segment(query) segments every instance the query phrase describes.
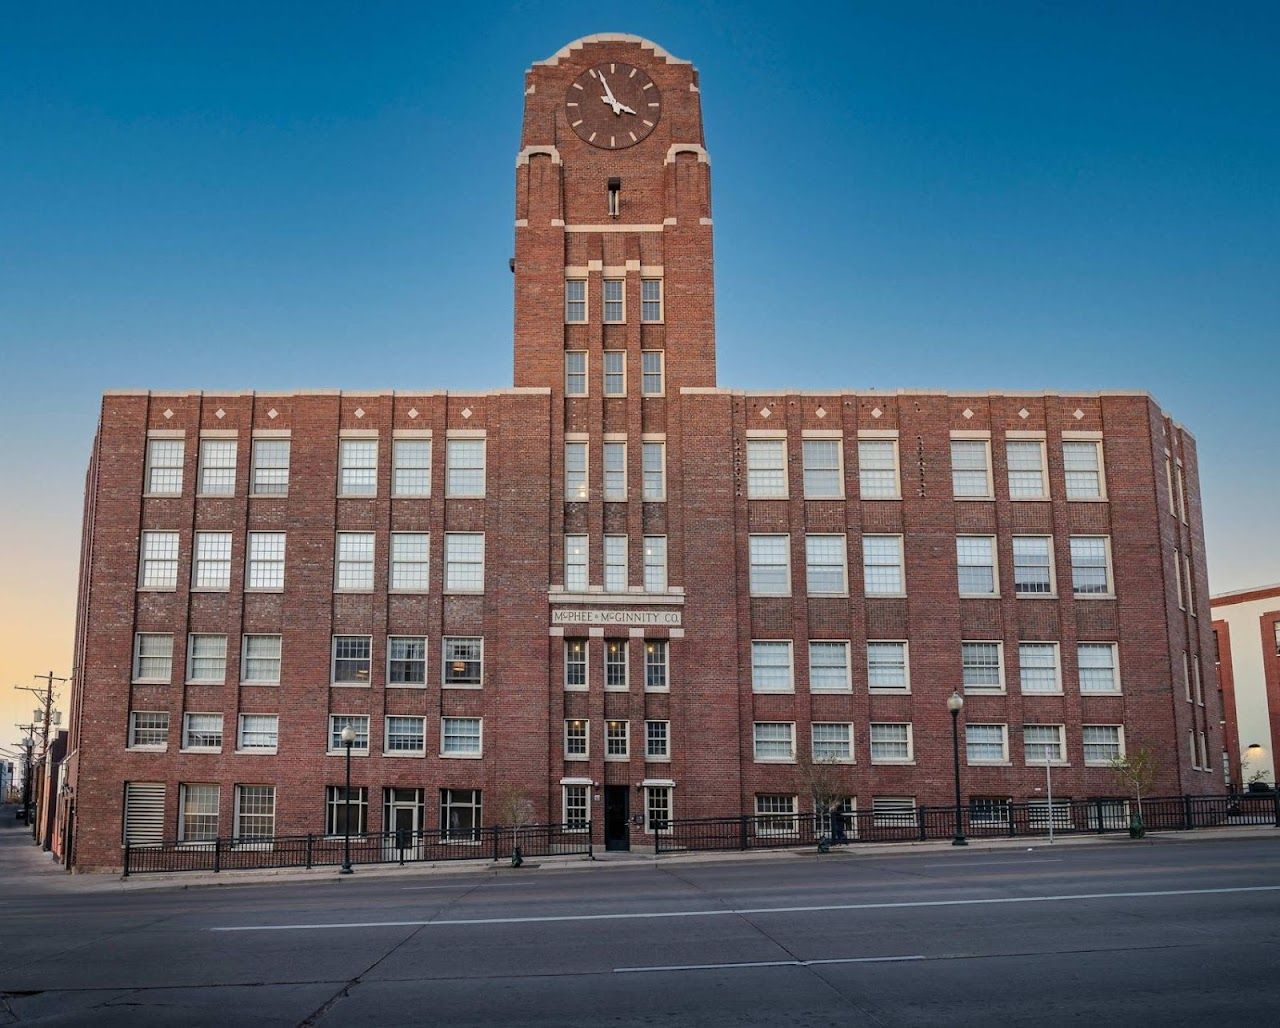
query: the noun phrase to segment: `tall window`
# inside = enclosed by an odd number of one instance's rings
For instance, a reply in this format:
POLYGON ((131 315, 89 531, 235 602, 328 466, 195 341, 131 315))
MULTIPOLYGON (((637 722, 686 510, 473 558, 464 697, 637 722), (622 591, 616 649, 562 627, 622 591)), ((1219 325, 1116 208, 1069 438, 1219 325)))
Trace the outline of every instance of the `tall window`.
POLYGON ((172 675, 173 635, 168 633, 136 633, 135 638, 135 652, 133 677, 135 681, 146 682, 169 682, 172 675))
POLYGON ((665 592, 668 587, 667 538, 663 536, 645 536, 643 541, 644 553, 644 591, 649 592, 665 592))
POLYGON ((364 635, 337 635, 333 637, 332 683, 339 685, 369 685, 371 676, 371 637, 364 635))
POLYGON ((129 732, 129 748, 161 748, 167 746, 167 737, 169 714, 164 711, 132 711, 130 715, 129 732))
MULTIPOLYGON (((1086 765, 1105 766, 1124 755, 1122 726, 1117 725, 1083 725, 1083 741, 1084 761, 1086 765)), ((1201 767, 1208 768, 1207 753, 1201 761, 1201 767)))
POLYGON ((1015 595, 1020 596, 1048 596, 1054 594, 1054 581, 1052 561, 1052 539, 1046 536, 1013 536, 1012 545, 1015 595))
POLYGON ((184 717, 182 748, 187 749, 212 750, 221 750, 223 735, 223 717, 221 713, 187 713, 184 717))
POLYGON ((666 720, 651 720, 646 722, 646 750, 645 755, 647 760, 666 760, 670 758, 670 722, 666 720))
POLYGON ((747 439, 747 496, 752 499, 786 498, 788 494, 786 467, 786 439, 747 439))
POLYGON ((483 655, 483 637, 446 637, 443 641, 443 653, 444 685, 454 687, 475 687, 482 685, 483 655))
POLYGON ((658 396, 663 395, 665 390, 664 373, 664 360, 663 351, 658 350, 642 351, 642 394, 648 396, 658 396))
POLYGON ((968 764, 1002 764, 1008 761, 1007 740, 1007 727, 1003 724, 967 724, 965 728, 966 756, 968 764))
POLYGON ((482 719, 478 717, 443 717, 441 727, 441 752, 442 756, 463 757, 477 757, 482 755, 482 719))
POLYGON ((603 279, 603 294, 604 308, 603 319, 605 323, 623 323, 625 319, 625 282, 621 279, 603 279))
POLYGON ((428 589, 429 577, 429 534, 423 533, 392 532, 391 537, 390 568, 390 590, 400 592, 424 592, 428 589))
POLYGON ((952 439, 951 446, 953 496, 958 499, 991 498, 992 494, 991 484, 989 440, 984 439, 952 439))
POLYGON ((392 485, 393 495, 400 497, 424 497, 430 495, 431 453, 432 443, 430 439, 396 439, 393 443, 393 478, 392 485))
POLYGON ((574 441, 565 443, 564 474, 565 501, 570 502, 586 501, 588 497, 588 443, 574 441))
POLYGON ((1073 593, 1078 596, 1110 595, 1112 591, 1108 560, 1109 536, 1071 536, 1070 541, 1073 593))
POLYGON ((486 440, 482 438, 456 438, 447 440, 446 451, 446 495, 454 498, 481 497, 485 496, 486 452, 486 440))
POLYGON ((563 793, 564 823, 566 831, 585 831, 589 825, 590 813, 589 786, 585 784, 565 784, 563 793))
POLYGON ((139 582, 140 588, 175 590, 177 583, 179 535, 175 531, 144 531, 141 536, 139 582))
POLYGON ((566 689, 586 689, 588 685, 588 645, 587 640, 579 639, 567 639, 564 643, 564 677, 566 689))
POLYGON ((485 538, 483 533, 445 533, 445 591, 450 592, 481 592, 484 587, 484 562, 485 538))
POLYGON ((794 692, 792 645, 790 641, 756 641, 751 642, 752 654, 752 687, 754 692, 794 692))
POLYGON ((374 579, 374 532, 339 532, 336 537, 335 576, 335 588, 344 591, 372 592, 374 579))
POLYGON ((909 690, 907 643, 903 641, 867 641, 868 686, 871 691, 905 692, 909 690))
POLYGON ((583 351, 565 351, 565 391, 567 396, 586 396, 588 391, 587 362, 587 353, 583 351))
POLYGON ((349 833, 355 836, 363 836, 367 830, 368 798, 368 791, 366 786, 352 786, 349 791, 346 786, 332 785, 326 787, 326 835, 333 837, 344 837, 349 833))
POLYGON ((897 450, 897 439, 861 439, 858 444, 859 452, 859 482, 860 494, 863 499, 896 499, 900 497, 897 450))
POLYGON ((797 832, 797 799, 794 795, 778 794, 760 794, 755 797, 755 830, 757 835, 765 836, 776 835, 789 835, 797 832))
POLYGON ((251 465, 251 494, 257 496, 285 496, 288 491, 291 442, 286 438, 254 438, 252 442, 251 465))
POLYGON ((1058 659, 1058 647, 1056 643, 1034 642, 1024 642, 1019 644, 1020 685, 1022 693, 1061 693, 1061 683, 1058 659))
POLYGON ((863 539, 863 564, 865 591, 867 595, 902 595, 905 591, 903 568, 903 540, 901 536, 865 535, 863 539))
POLYGON ((377 440, 370 438, 342 438, 339 443, 339 495, 346 497, 369 497, 377 494, 377 440))
POLYGON ((612 350, 603 352, 604 376, 604 395, 609 396, 625 396, 625 351, 612 350))
POLYGON ((759 761, 777 761, 786 762, 795 760, 795 725, 791 722, 757 722, 753 724, 754 744, 754 760, 759 761))
POLYGON ((1004 686, 1002 663, 1002 648, 1000 642, 988 641, 964 641, 962 645, 962 680, 965 691, 1001 691, 1004 686))
POLYGON ((185 441, 181 438, 150 438, 147 443, 146 464, 146 480, 145 493, 152 495, 180 495, 182 488, 185 441))
POLYGON ((996 596, 995 539, 989 536, 958 536, 956 542, 959 591, 962 596, 996 596))
POLYGON ((645 689, 652 691, 663 691, 669 689, 669 645, 667 640, 646 640, 644 649, 645 653, 645 689))
POLYGON ((668 827, 672 816, 672 803, 671 796, 672 790, 670 786, 645 786, 646 806, 645 810, 646 824, 646 831, 651 833, 668 827))
POLYGON ((846 692, 851 690, 851 681, 849 659, 849 642, 843 641, 814 640, 809 642, 809 684, 811 692, 846 692))
POLYGON ((629 685, 629 671, 628 644, 625 640, 611 639, 605 642, 605 688, 625 691, 629 685))
POLYGON ((241 669, 242 680, 247 684, 279 684, 281 675, 281 635, 244 635, 243 640, 243 649, 241 669))
POLYGON ((750 535, 749 540, 750 564, 749 580, 750 592, 753 596, 790 595, 790 570, 789 535, 750 535))
POLYGON ((833 438, 808 438, 803 440, 803 465, 804 495, 806 499, 843 499, 843 481, 841 440, 833 438))
POLYGON ((811 726, 811 748, 812 756, 815 761, 830 762, 847 762, 853 759, 852 725, 848 723, 834 723, 814 722, 811 726))
POLYGON ((193 589, 211 591, 228 591, 230 586, 231 552, 232 541, 230 532, 196 532, 192 582, 193 589))
POLYGON ((389 754, 398 754, 421 755, 425 753, 425 718, 413 716, 387 716, 385 720, 385 752, 389 754))
POLYGON ((240 714, 238 749, 242 751, 276 751, 278 744, 278 716, 273 714, 240 714))
POLYGON ((441 789, 441 831, 447 841, 458 842, 479 842, 482 824, 482 790, 460 789, 441 789))
POLYGON ((581 719, 571 719, 565 721, 564 754, 566 760, 588 759, 589 755, 589 722, 581 719))
POLYGON ((247 540, 247 553, 248 563, 246 587, 251 590, 276 591, 282 590, 284 586, 286 536, 284 532, 249 532, 247 540))
POLYGON ((644 442, 642 446, 643 468, 643 500, 648 501, 661 501, 666 499, 665 452, 666 448, 664 442, 644 442))
POLYGON ((658 278, 647 278, 641 280, 641 320, 645 323, 660 323, 664 320, 663 311, 663 280, 658 278))
POLYGON ((629 758, 629 722, 624 720, 607 720, 605 724, 605 760, 620 760, 629 758))
POLYGON ((218 838, 219 801, 219 787, 214 784, 181 784, 179 792, 180 815, 179 824, 179 842, 207 842, 218 838))
POLYGON ((421 636, 389 636, 388 640, 387 661, 387 685, 392 686, 426 686, 426 638, 421 636))
POLYGON ((1080 692, 1085 693, 1111 693, 1119 691, 1119 680, 1117 670, 1117 648, 1115 643, 1079 643, 1077 649, 1080 692))
POLYGON ((564 586, 567 591, 578 592, 585 592, 588 587, 588 537, 584 535, 565 535, 564 540, 564 586))
POLYGON ((237 439, 200 439, 198 479, 198 493, 202 495, 217 496, 229 496, 234 494, 237 446, 237 439))
POLYGON ((913 743, 910 723, 870 723, 870 749, 872 763, 907 763, 913 759, 913 743))
POLYGON ((1102 467, 1102 442, 1094 440, 1086 441, 1063 441, 1063 457, 1067 498, 1073 500, 1104 499, 1102 467))
POLYGON ((227 637, 221 634, 190 634, 189 639, 189 652, 187 672, 187 682, 198 683, 221 684, 225 681, 226 669, 227 637))
POLYGON ((604 540, 604 559, 605 563, 604 580, 605 591, 610 593, 623 592, 628 588, 628 540, 626 535, 605 535, 604 540))
POLYGON ((585 323, 587 319, 587 281, 583 279, 568 279, 565 283, 565 321, 569 323, 585 323))
POLYGON ((610 501, 625 501, 627 497, 626 468, 626 442, 605 442, 603 446, 603 469, 604 481, 603 485, 604 499, 610 501))
POLYGON ((348 726, 356 734, 352 744, 352 752, 367 754, 369 749, 369 737, 370 719, 368 715, 333 714, 329 718, 329 728, 328 751, 336 753, 345 753, 346 747, 341 734, 348 726))
POLYGON ((837 596, 846 595, 848 591, 847 574, 846 537, 842 535, 806 535, 806 577, 807 591, 809 596, 832 595, 837 596))
POLYGON ((235 835, 239 841, 268 840, 274 837, 275 817, 275 787, 264 785, 236 785, 236 796, 235 835))
POLYGON ((1010 499, 1048 499, 1048 485, 1044 462, 1044 444, 1040 441, 1020 441, 1012 440, 1007 442, 1008 486, 1010 499))

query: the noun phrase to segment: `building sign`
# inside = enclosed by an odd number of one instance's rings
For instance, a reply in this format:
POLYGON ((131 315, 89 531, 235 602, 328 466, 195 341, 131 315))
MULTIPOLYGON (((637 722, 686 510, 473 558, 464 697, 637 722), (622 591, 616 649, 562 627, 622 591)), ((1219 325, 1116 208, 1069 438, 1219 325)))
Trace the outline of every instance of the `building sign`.
POLYGON ((659 610, 596 609, 562 608, 551 610, 551 621, 552 625, 570 625, 656 627, 676 628, 682 626, 682 612, 678 610, 659 610))

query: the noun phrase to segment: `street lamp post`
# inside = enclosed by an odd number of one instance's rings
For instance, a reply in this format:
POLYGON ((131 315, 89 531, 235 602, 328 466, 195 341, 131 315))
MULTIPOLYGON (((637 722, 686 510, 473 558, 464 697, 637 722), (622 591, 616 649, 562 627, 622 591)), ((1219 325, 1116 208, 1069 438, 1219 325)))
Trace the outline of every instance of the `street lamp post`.
POLYGON ((952 718, 954 783, 955 827, 952 842, 952 846, 967 846, 967 841, 962 829, 962 815, 960 785, 960 773, 958 739, 958 717, 964 705, 964 700, 958 691, 954 691, 947 701, 947 706, 952 718))
POLYGON ((346 779, 344 795, 344 859, 339 874, 349 874, 353 873, 350 854, 350 845, 351 829, 350 820, 351 806, 350 802, 351 782, 351 754, 352 746, 356 738, 356 730, 349 723, 341 730, 341 740, 345 749, 346 779))

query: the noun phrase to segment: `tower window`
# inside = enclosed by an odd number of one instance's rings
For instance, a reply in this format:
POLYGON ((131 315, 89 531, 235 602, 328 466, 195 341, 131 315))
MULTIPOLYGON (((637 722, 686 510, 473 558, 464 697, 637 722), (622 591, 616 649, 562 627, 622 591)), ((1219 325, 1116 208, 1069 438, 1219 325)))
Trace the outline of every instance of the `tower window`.
POLYGON ((565 321, 569 323, 585 323, 587 319, 587 282, 583 279, 567 279, 565 285, 565 321))
POLYGON ((625 322, 624 279, 604 279, 603 284, 604 310, 604 323, 621 323, 625 322))
POLYGON ((607 180, 607 212, 609 217, 618 217, 620 212, 620 194, 621 182, 620 178, 612 177, 607 180))
POLYGON ((661 323, 663 319, 663 295, 662 290, 663 280, 658 278, 641 279, 641 320, 645 323, 661 323))

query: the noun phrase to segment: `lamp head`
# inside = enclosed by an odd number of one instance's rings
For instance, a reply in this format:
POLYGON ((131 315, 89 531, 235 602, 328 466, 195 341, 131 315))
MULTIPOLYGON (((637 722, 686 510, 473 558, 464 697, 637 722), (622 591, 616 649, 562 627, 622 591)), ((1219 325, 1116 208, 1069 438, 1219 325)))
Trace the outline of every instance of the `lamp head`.
POLYGON ((356 740, 357 734, 354 728, 349 724, 343 727, 340 737, 344 745, 349 746, 353 744, 356 740))
POLYGON ((962 709, 964 705, 964 698, 958 691, 954 691, 947 701, 947 708, 953 714, 958 714, 962 709))

